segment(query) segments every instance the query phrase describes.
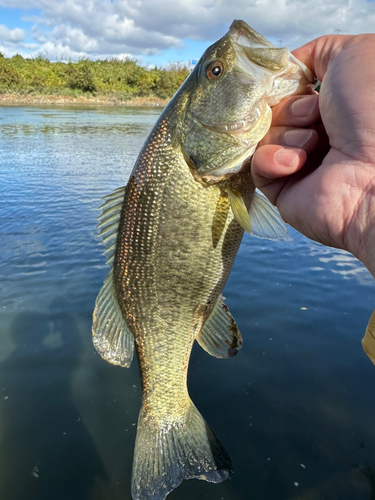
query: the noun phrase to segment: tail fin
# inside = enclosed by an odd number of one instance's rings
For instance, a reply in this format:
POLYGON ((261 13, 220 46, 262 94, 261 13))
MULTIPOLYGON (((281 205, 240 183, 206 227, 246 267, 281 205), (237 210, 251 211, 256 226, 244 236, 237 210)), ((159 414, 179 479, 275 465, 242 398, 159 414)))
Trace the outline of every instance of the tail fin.
POLYGON ((208 426, 201 415, 192 402, 182 422, 159 425, 147 418, 142 408, 139 416, 132 474, 132 500, 162 500, 184 480, 194 478, 200 479, 215 483, 221 482, 229 478, 233 473, 231 460, 224 448, 208 426))

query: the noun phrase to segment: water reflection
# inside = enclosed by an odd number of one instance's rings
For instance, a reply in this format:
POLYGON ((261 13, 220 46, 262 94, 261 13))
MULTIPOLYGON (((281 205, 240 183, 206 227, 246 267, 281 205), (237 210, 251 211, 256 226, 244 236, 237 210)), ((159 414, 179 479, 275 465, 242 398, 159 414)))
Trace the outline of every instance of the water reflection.
POLYGON ((2 385, 0 467, 2 478, 0 489, 0 498, 16 500, 65 500, 69 499, 78 500, 98 498, 108 479, 96 449, 73 402, 71 385, 72 375, 77 366, 81 352, 80 339, 74 317, 66 311, 63 299, 59 298, 52 303, 48 313, 25 311, 16 316, 11 326, 11 333, 15 348, 9 358, 0 365, 0 377, 2 385))
MULTIPOLYGON (((79 134, 83 136, 90 134, 97 134, 104 131, 104 127, 99 125, 98 126, 82 125, 80 126, 74 123, 57 125, 47 125, 42 127, 38 124, 33 125, 25 124, 8 124, 0 125, 0 134, 3 134, 8 139, 16 136, 36 134, 42 133, 43 135, 66 134, 79 134)), ((105 127, 105 131, 111 133, 130 134, 134 135, 139 134, 142 130, 141 126, 115 124, 105 127)))
POLYGON ((310 242, 311 256, 316 257, 324 265, 321 267, 316 267, 312 270, 321 271, 329 270, 333 273, 340 274, 345 279, 357 279, 362 285, 373 285, 374 279, 369 271, 364 267, 362 263, 351 254, 343 250, 323 246, 313 242, 310 242))
MULTIPOLYGON (((352 468, 344 472, 332 474, 328 479, 303 493, 292 496, 289 500, 331 500, 338 497, 341 500, 375 500, 375 474, 367 464, 363 464, 352 468)), ((299 486, 297 482, 295 486, 299 486)))

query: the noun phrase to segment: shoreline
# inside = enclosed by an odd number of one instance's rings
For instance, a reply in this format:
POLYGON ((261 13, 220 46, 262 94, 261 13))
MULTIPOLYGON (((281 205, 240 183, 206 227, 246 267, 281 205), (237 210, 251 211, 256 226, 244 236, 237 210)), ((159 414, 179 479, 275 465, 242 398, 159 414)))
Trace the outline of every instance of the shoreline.
POLYGON ((159 99, 156 97, 135 97, 128 100, 121 100, 113 96, 89 96, 91 97, 83 96, 75 97, 71 96, 35 94, 21 95, 6 93, 0 95, 0 106, 45 105, 70 106, 80 105, 89 106, 111 106, 144 107, 165 107, 168 103, 170 99, 159 99))

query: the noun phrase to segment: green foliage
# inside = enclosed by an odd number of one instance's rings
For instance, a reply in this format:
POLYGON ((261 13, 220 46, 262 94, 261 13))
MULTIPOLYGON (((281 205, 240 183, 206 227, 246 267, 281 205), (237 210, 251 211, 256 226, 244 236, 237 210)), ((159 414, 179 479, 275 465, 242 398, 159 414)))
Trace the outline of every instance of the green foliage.
POLYGON ((97 90, 94 77, 90 67, 86 63, 81 63, 77 64, 69 63, 67 66, 66 77, 67 75, 67 81, 69 88, 73 90, 77 89, 86 92, 93 92, 97 90))
POLYGON ((83 59, 77 62, 51 62, 42 53, 33 59, 25 59, 20 54, 7 59, 0 52, 0 92, 6 92, 27 93, 32 92, 65 95, 93 94, 98 95, 114 95, 121 99, 127 99, 133 96, 171 98, 190 72, 186 67, 178 65, 170 65, 167 69, 146 68, 138 64, 136 60, 130 58, 122 59, 109 59, 92 61, 88 59, 83 59))
POLYGON ((0 87, 10 88, 16 85, 20 82, 21 78, 21 77, 18 72, 9 67, 4 64, 0 63, 0 87))

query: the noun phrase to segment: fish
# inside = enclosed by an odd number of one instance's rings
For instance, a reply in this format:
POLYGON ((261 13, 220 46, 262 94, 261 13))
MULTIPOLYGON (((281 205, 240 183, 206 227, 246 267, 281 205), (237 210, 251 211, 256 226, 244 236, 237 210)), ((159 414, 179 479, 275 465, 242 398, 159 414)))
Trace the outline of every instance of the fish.
POLYGON ((134 500, 162 500, 184 480, 194 478, 216 483, 229 479, 233 472, 231 459, 190 398, 187 387, 187 375, 190 355, 195 341, 210 354, 218 358, 229 358, 238 354, 243 342, 239 329, 221 294, 245 231, 256 236, 276 239, 287 237, 286 225, 270 202, 256 191, 247 162, 270 127, 272 115, 271 107, 288 95, 309 92, 314 82, 312 73, 285 48, 277 48, 243 21, 233 21, 227 34, 207 49, 195 67, 160 116, 142 148, 126 186, 119 188, 105 198, 99 225, 111 269, 96 299, 92 327, 93 343, 99 354, 108 362, 125 367, 131 366, 135 348, 138 360, 142 391, 142 399, 137 428, 131 482, 131 493, 134 500))

